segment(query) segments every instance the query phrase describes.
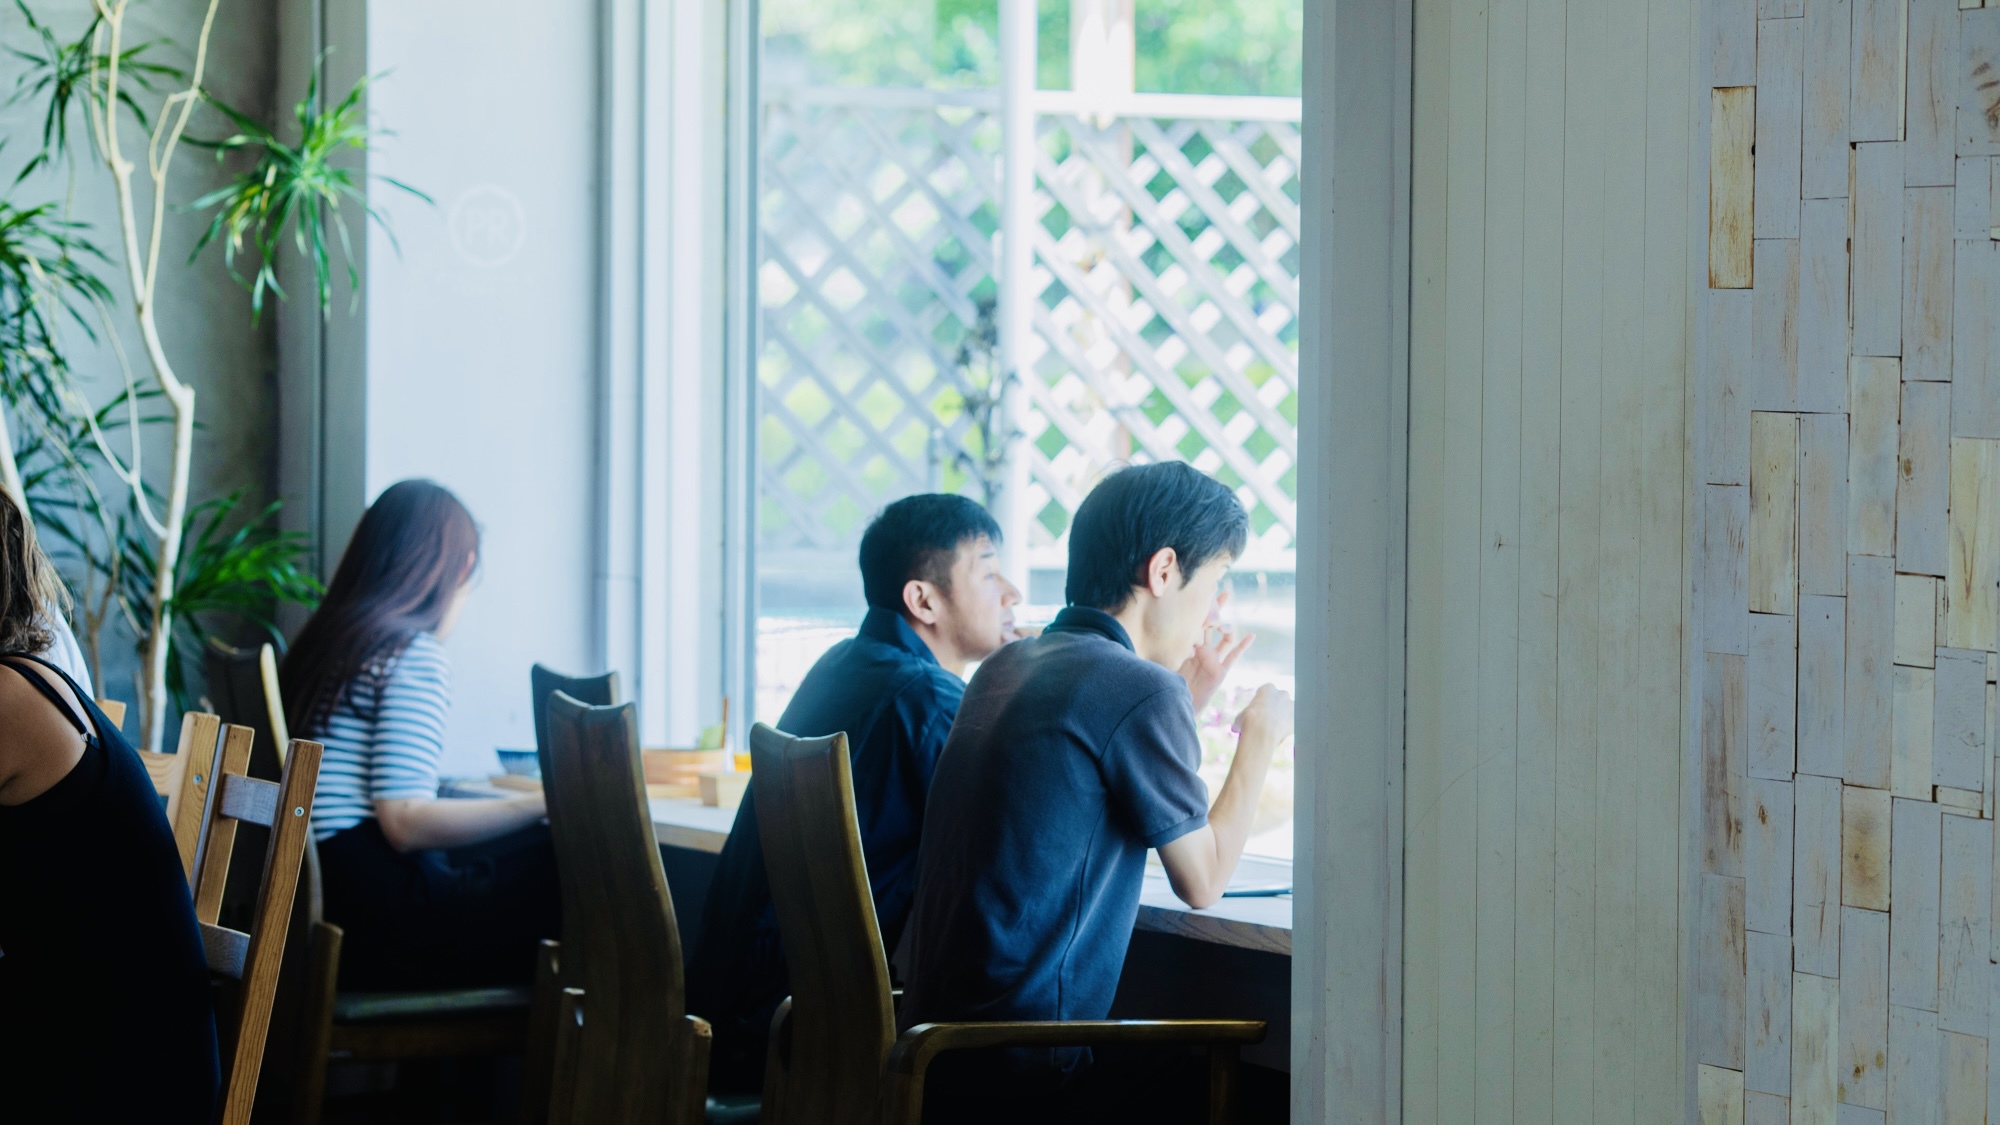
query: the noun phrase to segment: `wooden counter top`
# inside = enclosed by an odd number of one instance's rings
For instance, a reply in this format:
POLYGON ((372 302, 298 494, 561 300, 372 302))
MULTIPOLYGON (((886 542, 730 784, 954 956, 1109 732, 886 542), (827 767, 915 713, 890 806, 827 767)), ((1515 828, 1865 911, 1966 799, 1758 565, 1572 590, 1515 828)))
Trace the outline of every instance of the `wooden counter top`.
POLYGON ((695 798, 653 798, 650 803, 658 843, 664 846, 676 847, 713 854, 720 854, 734 821, 737 810, 706 806, 695 798))
MULTIPOLYGON (((1138 929, 1179 935, 1193 940, 1291 956, 1293 901, 1291 896, 1228 898, 1205 910, 1193 910, 1174 895, 1163 869, 1149 862, 1136 925, 1138 929)), ((1289 863, 1248 858, 1242 860, 1231 886, 1244 887, 1290 884, 1292 873, 1289 863)))
MULTIPOLYGON (((1292 897, 1226 898, 1208 910, 1192 910, 1174 895, 1156 859, 1148 865, 1136 924, 1139 929, 1178 935, 1189 939, 1289 956, 1291 952, 1292 897)), ((659 844, 715 855, 721 851, 734 821, 735 810, 705 806, 693 798, 656 798, 649 801, 659 844)), ((1231 885, 1241 887, 1289 884, 1292 872, 1289 864, 1246 857, 1231 885)), ((445 786, 445 796, 504 796, 488 783, 455 779, 445 786)))

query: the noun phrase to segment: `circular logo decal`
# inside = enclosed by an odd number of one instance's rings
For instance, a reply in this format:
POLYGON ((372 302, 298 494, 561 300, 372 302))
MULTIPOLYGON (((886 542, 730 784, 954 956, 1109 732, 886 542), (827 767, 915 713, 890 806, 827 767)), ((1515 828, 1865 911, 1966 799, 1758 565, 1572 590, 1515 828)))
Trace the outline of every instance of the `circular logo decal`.
POLYGON ((491 269, 501 267, 513 259, 525 245, 527 232, 525 210, 518 198, 501 186, 486 184, 469 189, 452 204, 449 215, 449 228, 454 249, 464 261, 476 267, 491 269))

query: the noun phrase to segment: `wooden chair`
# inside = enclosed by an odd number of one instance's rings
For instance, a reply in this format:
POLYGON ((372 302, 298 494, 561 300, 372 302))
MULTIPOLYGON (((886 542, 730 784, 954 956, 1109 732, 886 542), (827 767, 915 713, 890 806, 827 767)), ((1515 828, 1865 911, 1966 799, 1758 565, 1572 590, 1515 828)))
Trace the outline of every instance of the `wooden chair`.
MULTIPOLYGON (((218 742, 224 726, 218 715, 202 712, 184 713, 177 753, 159 753, 143 750, 137 751, 165 805, 166 816, 173 831, 191 891, 196 885, 196 858, 200 846, 208 796, 219 749, 218 742)), ((243 752, 248 755, 255 732, 231 726, 228 737, 241 743, 243 752)))
POLYGON ((703 1121, 711 1031, 706 1022, 686 1012, 678 927, 656 840, 643 775, 634 706, 589 707, 559 692, 547 701, 548 746, 544 779, 565 901, 564 930, 558 962, 562 992, 555 1076, 548 1112, 554 1125, 640 1123, 696 1125, 703 1121))
POLYGON ((121 701, 110 699, 96 699, 96 704, 113 726, 122 729, 128 705, 121 701))
MULTIPOLYGON (((559 941, 543 940, 538 956, 534 1001, 530 1017, 521 1102, 521 1125, 536 1125, 548 1119, 552 1069, 554 1064, 562 987, 559 983, 559 941)), ((619 702, 619 681, 616 671, 590 677, 571 677, 536 663, 531 669, 531 711, 544 794, 548 798, 553 778, 547 720, 549 700, 559 692, 590 706, 613 706, 619 702)), ((573 904, 573 888, 568 880, 558 880, 564 917, 575 917, 579 908, 573 904)), ((554 800, 548 799, 554 832, 554 800)))
POLYGON ((921 1121, 925 1075, 930 1062, 943 1051, 1001 1046, 1190 1045, 1209 1049, 1211 1123, 1232 1118, 1239 1048, 1264 1038, 1264 1021, 1223 1020, 936 1023, 919 1025, 897 1037, 890 979, 862 854, 846 736, 797 739, 758 723, 750 736, 761 843, 794 991, 774 1022, 764 1101, 764 1125, 917 1125, 921 1121))
POLYGON ((301 992, 292 1073, 291 1119, 299 1125, 318 1125, 323 1109, 329 1062, 395 1062, 440 1058, 470 1058, 521 1053, 526 1043, 527 1015, 534 997, 529 986, 498 986, 455 989, 387 992, 341 991, 338 986, 343 929, 323 919, 317 849, 308 846, 304 868, 307 887, 301 892, 301 921, 307 936, 298 968, 301 992))
POLYGON ((197 918, 210 969, 238 981, 234 1030, 224 1024, 224 1083, 219 1121, 224 1125, 247 1125, 254 1104, 302 859, 310 834, 310 816, 322 751, 318 743, 293 742, 281 781, 271 782, 246 776, 253 734, 245 728, 231 727, 223 742, 213 801, 208 804, 194 895, 197 918), (246 932, 216 924, 239 823, 260 825, 270 830, 253 928, 246 932))

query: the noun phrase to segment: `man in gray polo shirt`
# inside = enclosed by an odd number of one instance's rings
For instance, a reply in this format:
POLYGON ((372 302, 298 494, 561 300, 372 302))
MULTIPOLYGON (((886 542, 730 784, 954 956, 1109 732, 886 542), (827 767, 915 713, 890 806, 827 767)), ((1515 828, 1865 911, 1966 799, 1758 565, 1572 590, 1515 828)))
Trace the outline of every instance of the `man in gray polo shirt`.
MULTIPOLYGON (((1220 580, 1246 543, 1248 517, 1230 490, 1184 463, 1163 463, 1116 471, 1085 498, 1072 525, 1066 607, 1041 637, 1002 648, 982 665, 969 685, 933 778, 919 852, 916 896, 910 921, 911 967, 898 1022, 1103 1019, 1109 1011, 1136 916, 1147 850, 1157 848, 1177 896, 1198 909, 1218 901, 1240 857, 1273 753, 1292 732, 1292 700, 1265 684, 1238 718, 1239 749, 1214 804, 1196 770, 1202 757, 1194 718, 1250 641, 1233 641, 1213 627, 1220 580)), ((1009 1094, 1061 1103, 1090 1097, 1088 1049, 1046 1048, 939 1061, 934 1087, 945 1097, 954 1088, 986 1100, 1009 1094)))

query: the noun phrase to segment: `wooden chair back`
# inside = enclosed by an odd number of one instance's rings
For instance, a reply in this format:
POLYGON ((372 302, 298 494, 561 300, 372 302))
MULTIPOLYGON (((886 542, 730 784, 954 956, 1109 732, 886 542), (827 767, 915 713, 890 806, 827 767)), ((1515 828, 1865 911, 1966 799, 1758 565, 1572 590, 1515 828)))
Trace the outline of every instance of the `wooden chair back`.
POLYGON ((122 701, 110 699, 96 699, 96 704, 113 726, 122 730, 128 706, 122 701))
POLYGON ((545 782, 561 881, 566 895, 560 961, 561 984, 582 991, 580 1021, 564 1034, 549 1118, 555 1122, 700 1124, 705 1112, 708 1027, 686 1014, 679 931, 658 848, 643 777, 634 706, 589 707, 560 692, 546 701, 547 744, 545 782))
MULTIPOLYGON (((159 795, 165 799, 165 809, 191 890, 195 884, 196 862, 223 724, 218 716, 207 712, 185 712, 176 753, 137 751, 159 795)), ((245 753, 252 733, 246 730, 234 737, 244 739, 245 753)))
POLYGON ((250 728, 256 735, 249 775, 269 780, 280 777, 283 754, 290 741, 277 674, 277 652, 269 642, 252 648, 237 648, 212 637, 203 652, 208 701, 224 722, 250 728))
POLYGON ((322 752, 321 744, 295 740, 286 755, 282 778, 274 783, 245 774, 254 735, 245 728, 232 727, 224 742, 214 799, 209 805, 194 903, 210 970, 240 982, 233 1038, 225 1024, 224 1041, 231 1044, 224 1066, 223 1102, 218 1120, 224 1125, 245 1125, 251 1116, 303 858, 310 836, 310 816, 322 752), (252 929, 248 933, 216 924, 235 842, 236 827, 243 822, 270 829, 252 929))
MULTIPOLYGON (((555 1059, 560 1049, 558 1043, 559 1007, 563 992, 559 940, 544 940, 538 959, 534 1010, 531 1014, 523 1078, 521 1125, 538 1125, 547 1120, 555 1059)), ((544 795, 549 805, 553 835, 556 820, 547 715, 550 698, 559 692, 590 706, 613 706, 619 702, 619 681, 616 671, 585 677, 568 676, 536 663, 531 669, 531 711, 544 795)), ((565 918, 580 916, 571 881, 559 878, 559 893, 565 918)))
POLYGON ((787 1036, 774 1039, 764 1098, 764 1121, 815 1121, 846 1125, 846 1114, 877 1105, 886 1061, 896 1037, 890 975, 882 944, 858 828, 846 735, 798 739, 757 723, 750 738, 760 838, 792 986, 787 1036))
POLYGON ((549 698, 560 692, 585 705, 596 707, 616 706, 620 701, 619 678, 615 670, 595 676, 575 677, 556 672, 539 663, 531 667, 531 708, 537 749, 546 785, 549 774, 548 748, 550 744, 548 733, 549 698))
MULTIPOLYGON (((611 707, 619 703, 619 685, 616 671, 589 677, 574 677, 555 672, 537 663, 531 669, 531 705, 543 790, 548 805, 553 834, 557 820, 548 718, 550 699, 559 693, 591 707, 611 707)), ((570 880, 561 880, 559 889, 565 918, 573 916, 580 907, 572 901, 573 891, 570 880)))

